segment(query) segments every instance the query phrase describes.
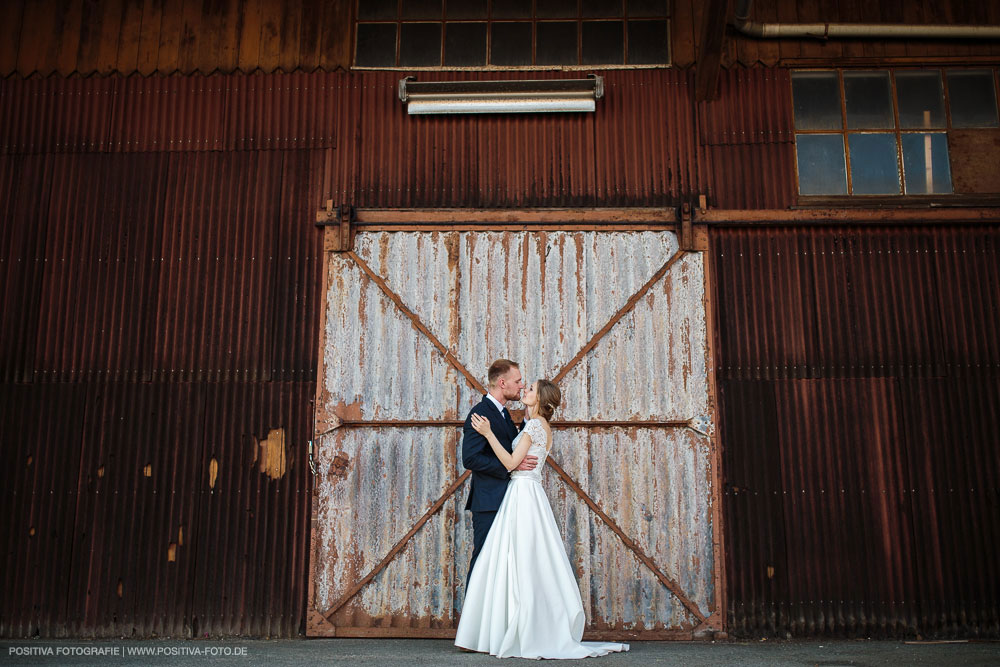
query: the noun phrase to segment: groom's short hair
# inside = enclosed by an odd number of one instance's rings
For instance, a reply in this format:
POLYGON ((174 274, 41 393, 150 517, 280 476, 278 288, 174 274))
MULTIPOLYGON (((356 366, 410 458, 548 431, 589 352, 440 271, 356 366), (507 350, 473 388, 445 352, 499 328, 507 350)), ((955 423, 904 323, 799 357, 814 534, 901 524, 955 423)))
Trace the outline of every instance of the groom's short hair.
POLYGON ((490 366, 488 372, 488 383, 490 387, 494 386, 497 380, 508 372, 512 368, 519 368, 519 364, 513 361, 506 359, 496 359, 490 366))

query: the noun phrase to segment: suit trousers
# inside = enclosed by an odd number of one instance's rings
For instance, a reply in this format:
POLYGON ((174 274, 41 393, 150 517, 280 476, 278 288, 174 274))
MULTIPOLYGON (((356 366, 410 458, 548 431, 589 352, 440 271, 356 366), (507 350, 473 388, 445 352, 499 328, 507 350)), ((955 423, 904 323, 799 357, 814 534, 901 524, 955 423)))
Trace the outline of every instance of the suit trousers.
POLYGON ((495 518, 497 511, 473 511, 472 516, 474 535, 474 547, 467 576, 467 583, 479 554, 485 542, 487 536, 495 518))

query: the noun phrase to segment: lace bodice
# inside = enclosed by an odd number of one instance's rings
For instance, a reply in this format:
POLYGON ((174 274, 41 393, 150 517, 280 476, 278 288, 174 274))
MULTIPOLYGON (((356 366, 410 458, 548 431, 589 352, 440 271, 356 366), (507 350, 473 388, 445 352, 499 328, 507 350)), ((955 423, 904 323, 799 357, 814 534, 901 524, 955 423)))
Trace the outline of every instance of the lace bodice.
POLYGON ((547 453, 546 449, 547 437, 545 430, 540 420, 532 419, 526 423, 524 428, 512 442, 512 450, 516 450, 520 439, 527 433, 531 438, 532 442, 526 454, 536 456, 538 460, 536 468, 530 471, 513 471, 509 474, 512 479, 523 478, 533 479, 540 482, 542 478, 541 473, 547 453))

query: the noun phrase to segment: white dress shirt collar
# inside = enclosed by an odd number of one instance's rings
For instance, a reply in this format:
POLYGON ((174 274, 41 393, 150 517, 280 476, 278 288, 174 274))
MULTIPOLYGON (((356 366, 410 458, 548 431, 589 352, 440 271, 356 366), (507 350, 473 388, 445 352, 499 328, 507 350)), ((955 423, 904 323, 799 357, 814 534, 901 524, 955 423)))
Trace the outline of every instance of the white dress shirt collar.
POLYGON ((505 406, 498 401, 495 397, 488 393, 487 397, 497 408, 502 415, 505 408, 505 406))

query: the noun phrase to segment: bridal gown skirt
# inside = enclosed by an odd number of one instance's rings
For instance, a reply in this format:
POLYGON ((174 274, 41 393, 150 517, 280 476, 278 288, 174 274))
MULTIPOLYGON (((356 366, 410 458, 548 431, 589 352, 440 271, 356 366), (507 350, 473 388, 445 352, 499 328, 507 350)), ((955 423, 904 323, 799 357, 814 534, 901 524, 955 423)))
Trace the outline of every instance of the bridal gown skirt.
POLYGON ((502 657, 575 659, 628 650, 627 643, 580 642, 585 624, 585 616, 578 587, 548 501, 541 483, 531 477, 516 477, 511 481, 470 577, 455 642, 457 646, 502 657))

